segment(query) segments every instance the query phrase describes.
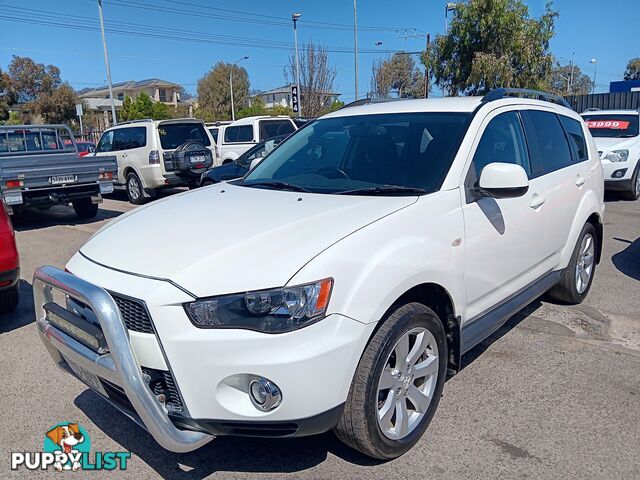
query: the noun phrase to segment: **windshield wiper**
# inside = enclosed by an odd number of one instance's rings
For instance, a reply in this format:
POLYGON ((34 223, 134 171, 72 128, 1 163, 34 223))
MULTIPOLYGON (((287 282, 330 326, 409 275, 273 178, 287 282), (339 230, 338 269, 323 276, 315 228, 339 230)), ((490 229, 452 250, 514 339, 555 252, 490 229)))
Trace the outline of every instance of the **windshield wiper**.
POLYGON ((250 187, 259 186, 263 186, 272 187, 276 189, 282 190, 286 190, 299 192, 312 193, 311 191, 303 187, 288 183, 284 182, 274 181, 257 181, 250 183, 244 182, 244 185, 250 187))
POLYGON ((339 192, 335 194, 344 195, 383 195, 396 194, 419 195, 423 195, 429 192, 425 189, 395 185, 381 185, 383 186, 369 187, 339 192))

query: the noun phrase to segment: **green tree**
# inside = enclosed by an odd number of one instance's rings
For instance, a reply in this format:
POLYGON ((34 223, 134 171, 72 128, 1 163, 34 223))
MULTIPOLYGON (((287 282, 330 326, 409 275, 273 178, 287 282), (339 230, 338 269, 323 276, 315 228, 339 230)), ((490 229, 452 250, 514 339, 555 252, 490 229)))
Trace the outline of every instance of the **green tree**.
POLYGON ((29 57, 20 57, 14 55, 8 69, 9 76, 11 80, 10 87, 17 101, 27 103, 36 100, 38 96, 44 93, 51 95, 58 87, 62 85, 59 68, 52 65, 45 66, 44 64, 36 63, 29 57))
POLYGON ((41 92, 36 99, 32 103, 36 111, 43 119, 47 123, 70 123, 76 120, 76 113, 75 106, 79 101, 73 89, 69 84, 65 83, 58 87, 51 93, 41 92))
POLYGON ((159 120, 172 118, 172 116, 167 105, 161 102, 153 102, 150 97, 150 96, 143 92, 141 92, 134 101, 131 97, 125 97, 119 117, 121 121, 127 121, 140 119, 151 118, 155 120, 159 120))
POLYGON ((399 98, 422 98, 424 95, 424 75, 416 66, 415 62, 411 56, 406 54, 398 53, 385 60, 381 60, 374 62, 372 67, 371 90, 374 97, 387 98, 392 91, 396 91, 399 98))
POLYGON ((9 75, 4 72, 0 68, 0 120, 7 120, 9 117, 9 107, 15 103, 15 99, 10 89, 11 84, 11 80, 9 75))
POLYGON ((230 74, 233 70, 233 82, 234 104, 237 111, 245 105, 249 98, 249 82, 248 75, 245 69, 233 64, 223 62, 219 62, 200 79, 197 86, 198 106, 196 116, 207 121, 222 120, 226 120, 231 119, 230 74))
POLYGON ((636 57, 629 60, 624 75, 624 80, 640 80, 640 57, 636 57))
POLYGON ((573 73, 571 65, 563 65, 557 64, 552 68, 550 79, 546 90, 552 93, 560 95, 565 95, 572 94, 577 95, 590 93, 592 86, 592 82, 590 77, 582 72, 578 66, 573 65, 573 73))
POLYGON ((456 9, 447 35, 439 36, 423 56, 423 62, 432 73, 437 84, 447 89, 450 94, 482 94, 497 86, 543 89, 547 84, 553 64, 553 58, 549 51, 549 42, 553 35, 554 24, 558 15, 549 2, 545 7, 545 12, 539 19, 531 18, 528 9, 521 0, 471 0, 456 4, 456 9))
POLYGON ((151 113, 151 117, 155 120, 159 120, 168 119, 172 118, 172 116, 168 106, 164 103, 160 102, 156 102, 152 104, 151 113))

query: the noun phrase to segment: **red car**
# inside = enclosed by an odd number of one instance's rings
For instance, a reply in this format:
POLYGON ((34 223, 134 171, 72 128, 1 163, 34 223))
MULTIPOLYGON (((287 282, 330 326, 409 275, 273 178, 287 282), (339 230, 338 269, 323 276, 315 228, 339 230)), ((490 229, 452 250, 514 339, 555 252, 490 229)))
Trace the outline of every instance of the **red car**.
POLYGON ((92 142, 82 141, 78 141, 77 144, 78 151, 80 156, 82 157, 87 155, 96 151, 96 145, 92 142))
POLYGON ((0 314, 8 313, 14 310, 18 303, 18 282, 20 277, 19 266, 19 257, 16 245, 13 227, 5 208, 3 202, 0 208, 0 314))

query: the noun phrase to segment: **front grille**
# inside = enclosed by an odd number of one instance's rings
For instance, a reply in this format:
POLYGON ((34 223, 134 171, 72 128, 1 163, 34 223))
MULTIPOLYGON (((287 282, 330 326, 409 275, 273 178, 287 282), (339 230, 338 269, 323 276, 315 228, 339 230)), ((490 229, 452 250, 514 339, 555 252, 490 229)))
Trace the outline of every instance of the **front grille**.
POLYGON ((145 304, 141 301, 118 295, 110 292, 112 297, 116 303, 126 326, 128 330, 144 333, 148 333, 153 334, 154 332, 150 317, 146 308, 145 304))

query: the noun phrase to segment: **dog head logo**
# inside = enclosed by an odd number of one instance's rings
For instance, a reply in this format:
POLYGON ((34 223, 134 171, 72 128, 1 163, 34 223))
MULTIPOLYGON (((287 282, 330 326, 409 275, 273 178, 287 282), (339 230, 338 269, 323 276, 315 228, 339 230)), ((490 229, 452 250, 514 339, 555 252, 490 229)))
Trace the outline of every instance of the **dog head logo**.
POLYGON ((90 441, 87 432, 76 423, 63 423, 55 426, 46 432, 44 450, 50 452, 65 455, 57 457, 61 459, 54 464, 54 468, 61 470, 76 470, 81 467, 79 461, 83 452, 89 452, 90 448, 90 441))

